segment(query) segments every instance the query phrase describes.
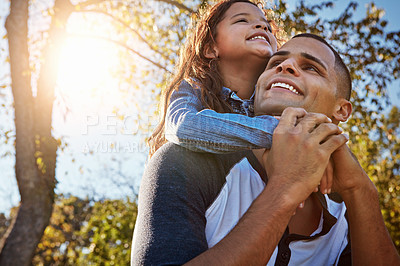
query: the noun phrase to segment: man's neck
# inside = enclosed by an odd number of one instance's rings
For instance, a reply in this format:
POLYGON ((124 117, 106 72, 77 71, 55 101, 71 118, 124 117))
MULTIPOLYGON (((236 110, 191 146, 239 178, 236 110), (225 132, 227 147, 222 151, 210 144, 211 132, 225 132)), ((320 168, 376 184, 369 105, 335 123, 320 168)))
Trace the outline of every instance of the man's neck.
POLYGON ((315 195, 316 194, 311 194, 306 200, 303 208, 297 208, 295 216, 294 214, 288 224, 290 234, 296 234, 300 235, 309 236, 316 231, 319 225, 321 217, 322 208, 321 204, 319 200, 315 195))
MULTIPOLYGON (((297 234, 306 236, 310 236, 314 232, 316 231, 319 225, 322 211, 322 207, 320 202, 317 197, 312 193, 306 200, 303 208, 297 208, 295 216, 294 214, 288 224, 289 229, 289 233, 293 234, 297 234)), ((255 150, 251 150, 265 170, 265 168, 263 157, 265 150, 266 149, 257 149, 255 150)))
POLYGON ((264 169, 265 169, 265 167, 264 162, 262 158, 265 151, 265 149, 253 149, 252 151, 255 156, 258 160, 260 164, 261 164, 264 169))

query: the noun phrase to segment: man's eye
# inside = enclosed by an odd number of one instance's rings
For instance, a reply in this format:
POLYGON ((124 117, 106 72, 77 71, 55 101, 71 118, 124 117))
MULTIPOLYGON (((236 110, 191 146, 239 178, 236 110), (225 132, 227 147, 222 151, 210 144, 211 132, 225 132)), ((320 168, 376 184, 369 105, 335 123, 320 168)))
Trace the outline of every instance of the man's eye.
POLYGON ((309 71, 313 71, 319 73, 318 68, 315 68, 317 67, 310 65, 308 65, 303 68, 308 71, 309 69, 309 71))
POLYGON ((278 60, 274 60, 276 61, 270 61, 267 66, 268 69, 275 67, 276 67, 282 62, 278 60))

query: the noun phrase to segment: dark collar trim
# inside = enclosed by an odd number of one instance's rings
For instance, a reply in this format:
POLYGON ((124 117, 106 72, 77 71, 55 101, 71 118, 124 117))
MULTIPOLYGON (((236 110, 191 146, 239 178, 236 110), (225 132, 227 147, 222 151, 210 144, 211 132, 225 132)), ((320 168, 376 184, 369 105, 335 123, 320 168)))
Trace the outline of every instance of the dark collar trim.
POLYGON ((251 150, 250 151, 246 151, 246 157, 249 161, 251 165, 258 173, 266 185, 268 181, 268 178, 266 172, 260 163, 257 158, 251 150))
POLYGON ((289 234, 287 237, 286 241, 287 245, 292 241, 299 240, 305 240, 310 241, 319 237, 325 235, 330 231, 333 226, 337 221, 337 218, 330 214, 328 210, 327 203, 325 197, 321 192, 316 192, 318 193, 314 193, 317 197, 322 206, 323 214, 323 221, 322 228, 321 232, 315 235, 311 236, 306 236, 295 234, 289 234))

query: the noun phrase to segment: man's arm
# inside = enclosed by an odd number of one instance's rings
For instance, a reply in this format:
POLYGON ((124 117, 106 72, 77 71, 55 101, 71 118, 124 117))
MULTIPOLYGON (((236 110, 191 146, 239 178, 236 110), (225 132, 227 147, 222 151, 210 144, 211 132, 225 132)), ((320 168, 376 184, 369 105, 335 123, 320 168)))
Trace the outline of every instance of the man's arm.
POLYGON ((304 201, 313 191, 318 184, 327 165, 331 153, 348 140, 343 135, 336 135, 340 130, 328 121, 326 116, 318 114, 307 115, 303 109, 295 108, 288 108, 284 112, 274 133, 272 147, 265 160, 269 179, 266 187, 253 203, 233 230, 215 246, 190 261, 187 265, 231 265, 266 264, 269 260, 285 229, 290 219, 300 202, 304 201), (305 117, 297 124, 298 117, 305 117), (321 144, 329 136, 328 140, 321 144))
POLYGON ((400 258, 394 246, 384 223, 380 208, 377 190, 350 150, 347 145, 343 145, 332 155, 335 165, 335 177, 333 185, 333 189, 340 193, 346 205, 349 221, 350 235, 352 250, 352 260, 354 265, 400 265, 400 258))
POLYGON ((232 231, 226 237, 213 247, 192 260, 186 265, 266 265, 279 241, 297 205, 288 200, 282 199, 282 195, 278 193, 279 188, 269 184, 253 203, 249 209, 232 231))
POLYGON ((202 184, 207 184, 209 179, 206 173, 216 176, 216 166, 210 163, 216 160, 206 160, 207 154, 190 152, 183 148, 168 142, 160 148, 149 161, 142 178, 138 201, 138 212, 132 244, 131 259, 131 265, 181 265, 208 249, 207 241, 204 232, 206 224, 205 218, 206 200, 210 197, 204 198, 208 191, 204 191, 202 184))

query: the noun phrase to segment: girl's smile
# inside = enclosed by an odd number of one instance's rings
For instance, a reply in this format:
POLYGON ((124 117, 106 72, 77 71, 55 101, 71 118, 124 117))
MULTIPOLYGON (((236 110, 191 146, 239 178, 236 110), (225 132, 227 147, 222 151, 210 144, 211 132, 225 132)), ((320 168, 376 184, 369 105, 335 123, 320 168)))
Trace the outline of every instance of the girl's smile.
POLYGON ((227 11, 224 17, 217 27, 216 43, 214 49, 217 56, 220 60, 230 60, 234 59, 243 60, 251 60, 251 57, 266 59, 270 57, 277 49, 277 43, 275 38, 272 33, 272 30, 262 11, 256 6, 246 3, 234 3, 227 11))

